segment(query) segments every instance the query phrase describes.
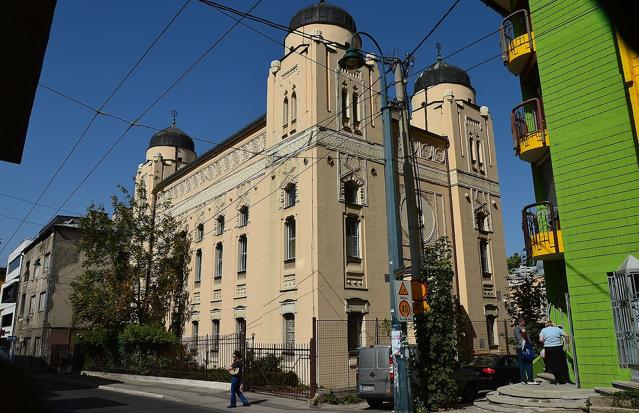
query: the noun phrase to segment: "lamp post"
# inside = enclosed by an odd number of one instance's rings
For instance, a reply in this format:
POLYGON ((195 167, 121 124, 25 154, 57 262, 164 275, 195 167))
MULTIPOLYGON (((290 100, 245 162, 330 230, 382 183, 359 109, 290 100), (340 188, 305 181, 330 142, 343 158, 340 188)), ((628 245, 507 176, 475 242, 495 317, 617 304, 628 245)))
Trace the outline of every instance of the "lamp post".
MULTIPOLYGON (((395 284, 396 275, 404 268, 400 228, 397 164, 395 157, 396 152, 396 145, 392 137, 392 126, 391 111, 388 105, 388 95, 386 79, 386 64, 390 61, 392 69, 402 63, 396 58, 388 59, 384 57, 380 46, 372 36, 364 32, 355 32, 352 37, 351 44, 357 35, 363 35, 370 39, 378 49, 382 67, 381 76, 381 98, 385 168, 384 168, 387 221, 387 228, 389 271, 390 304, 391 310, 391 331, 392 337, 400 336, 402 344, 405 342, 398 316, 395 310, 396 299, 395 284)), ((396 412, 412 412, 412 404, 410 394, 410 379, 408 373, 405 348, 403 344, 398 354, 391 349, 395 374, 393 383, 394 407, 396 412)), ((338 61, 340 68, 348 70, 356 70, 365 65, 365 58, 359 49, 349 47, 344 56, 338 61)))

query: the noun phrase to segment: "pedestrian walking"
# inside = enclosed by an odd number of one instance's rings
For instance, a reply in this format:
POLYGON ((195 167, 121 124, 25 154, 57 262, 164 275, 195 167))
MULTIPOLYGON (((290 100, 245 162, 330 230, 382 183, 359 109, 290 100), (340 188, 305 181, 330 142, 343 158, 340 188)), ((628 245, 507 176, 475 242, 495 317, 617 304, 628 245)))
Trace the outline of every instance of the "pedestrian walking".
POLYGON ((227 369, 231 375, 231 386, 230 403, 228 408, 236 408, 236 395, 238 396, 243 406, 249 406, 250 404, 248 400, 245 396, 240 389, 242 382, 243 366, 242 355, 240 351, 234 351, 233 356, 233 361, 231 365, 227 369))
POLYGON ((532 363, 535 357, 535 353, 526 331, 526 323, 524 319, 520 318, 514 328, 514 336, 516 343, 516 349, 518 357, 518 361, 519 367, 521 384, 529 384, 533 385, 540 384, 534 380, 532 363))
POLYGON ((552 321, 548 320, 546 323, 546 327, 541 330, 540 335, 540 340, 544 346, 545 356, 545 361, 549 368, 555 379, 555 384, 565 384, 568 380, 568 368, 563 346, 564 342, 569 344, 569 336, 561 328, 554 326, 552 321))

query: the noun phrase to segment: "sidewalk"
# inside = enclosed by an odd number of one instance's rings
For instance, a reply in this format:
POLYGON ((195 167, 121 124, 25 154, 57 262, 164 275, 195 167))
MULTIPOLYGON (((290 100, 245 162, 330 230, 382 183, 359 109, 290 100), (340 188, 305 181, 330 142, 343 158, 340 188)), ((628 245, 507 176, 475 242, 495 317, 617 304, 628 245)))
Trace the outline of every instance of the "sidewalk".
MULTIPOLYGON (((118 382, 100 385, 98 389, 105 391, 113 391, 148 397, 160 398, 207 408, 224 409, 229 405, 229 392, 224 390, 209 389, 185 385, 140 382, 128 378, 124 379, 118 378, 118 382)), ((332 405, 324 404, 314 408, 305 400, 296 400, 269 395, 245 392, 251 404, 249 412, 258 413, 275 413, 285 411, 319 411, 329 413, 340 413, 362 411, 372 412, 381 411, 391 412, 390 409, 382 410, 372 409, 364 402, 348 405, 332 405)), ((448 413, 474 413, 479 410, 469 406, 464 408, 448 411, 448 413)), ((245 408, 240 405, 238 399, 238 408, 241 412, 245 408)))

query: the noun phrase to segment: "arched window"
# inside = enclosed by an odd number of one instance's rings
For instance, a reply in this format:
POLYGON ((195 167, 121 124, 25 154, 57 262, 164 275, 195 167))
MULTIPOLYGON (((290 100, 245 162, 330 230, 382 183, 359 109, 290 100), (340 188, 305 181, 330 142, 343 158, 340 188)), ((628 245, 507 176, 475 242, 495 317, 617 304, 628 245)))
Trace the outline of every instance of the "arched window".
POLYGON ((354 92, 352 96, 352 110, 354 125, 357 127, 360 121, 359 104, 359 96, 357 92, 354 92))
POLYGON ((285 235, 285 256, 284 258, 286 261, 295 259, 296 229, 296 223, 294 217, 288 217, 285 221, 285 225, 284 229, 285 235))
POLYGON ((360 205, 359 199, 360 187, 356 182, 352 180, 347 180, 349 181, 344 182, 344 200, 346 203, 360 205))
POLYGON ((283 103, 283 125, 285 128, 288 124, 288 120, 289 112, 288 114, 289 108, 289 104, 288 97, 285 97, 283 103))
POLYGON ((490 222, 489 213, 483 208, 478 211, 477 211, 475 216, 476 226, 478 230, 483 231, 489 231, 490 229, 490 222))
POLYGON ((297 101, 296 92, 292 92, 290 105, 291 105, 290 109, 291 113, 291 123, 295 123, 296 122, 297 114, 297 101))
POLYGON ((284 192, 284 208, 293 207, 296 203, 297 188, 295 183, 290 183, 285 187, 284 192))
POLYGON ((348 95, 349 97, 348 91, 346 87, 342 88, 341 98, 341 102, 342 119, 344 124, 347 124, 349 119, 349 100, 348 95))
POLYGON ((216 235, 221 235, 224 233, 225 225, 225 218, 223 215, 219 215, 216 220, 217 221, 216 230, 216 235))
POLYGON ((204 237, 204 224, 199 224, 197 228, 197 241, 202 241, 204 237))
POLYGON ((358 217, 352 216, 348 216, 345 221, 346 249, 347 260, 357 260, 361 259, 360 246, 360 221, 358 217))
POLYGON ((239 227, 243 227, 247 225, 248 224, 249 216, 249 210, 248 206, 245 205, 240 208, 239 213, 239 227))

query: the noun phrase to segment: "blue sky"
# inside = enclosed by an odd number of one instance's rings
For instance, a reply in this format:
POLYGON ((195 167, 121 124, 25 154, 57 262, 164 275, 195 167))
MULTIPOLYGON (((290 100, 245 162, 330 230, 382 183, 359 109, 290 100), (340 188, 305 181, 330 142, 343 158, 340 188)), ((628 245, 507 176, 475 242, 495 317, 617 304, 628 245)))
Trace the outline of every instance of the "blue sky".
MULTIPOLYGON (((58 0, 40 82, 95 107, 101 104, 164 26, 182 5, 184 1, 152 0, 93 2, 75 0, 58 0)), ((170 110, 178 110, 177 125, 194 137, 218 142, 265 111, 266 81, 270 61, 282 56, 282 47, 242 26, 238 26, 222 43, 150 111, 142 118, 141 123, 163 128, 170 124, 170 110)), ((2 195, 6 194, 35 201, 91 118, 93 112, 39 87, 31 115, 22 163, 18 165, 0 162, 0 237, 3 248, 20 222, 12 218, 23 218, 31 205, 2 195)), ((126 119, 135 119, 215 41, 234 21, 197 1, 193 0, 104 110, 126 119)), ((509 112, 521 99, 517 78, 508 72, 500 59, 495 59, 470 71, 471 81, 477 92, 477 102, 490 108, 494 121, 504 220, 507 254, 523 249, 520 208, 534 201, 529 165, 513 156, 509 112)), ((388 55, 396 51, 402 55, 412 50, 453 2, 447 1, 333 0, 355 18, 358 29, 373 34, 388 55)), ((101 116, 96 121, 42 199, 22 227, 0 255, 0 266, 5 264, 8 253, 23 239, 34 235, 71 193, 128 126, 120 121, 101 116)), ((69 200, 61 213, 82 213, 91 201, 108 204, 119 184, 131 188, 137 165, 144 160, 145 150, 153 131, 142 128, 133 128, 69 200)), ((435 42, 441 42, 444 56, 498 29, 501 17, 478 0, 461 0, 460 4, 416 54, 415 71, 433 62, 436 55, 435 42)), ((499 53, 498 34, 450 58, 447 62, 468 69, 499 53)), ((293 14, 312 1, 264 0, 252 13, 286 25, 293 14)), ((225 4, 247 11, 256 0, 225 0, 225 4)), ((257 29, 277 39, 283 39, 283 32, 250 22, 257 29)), ((196 140, 196 151, 201 154, 212 145, 196 140)))

